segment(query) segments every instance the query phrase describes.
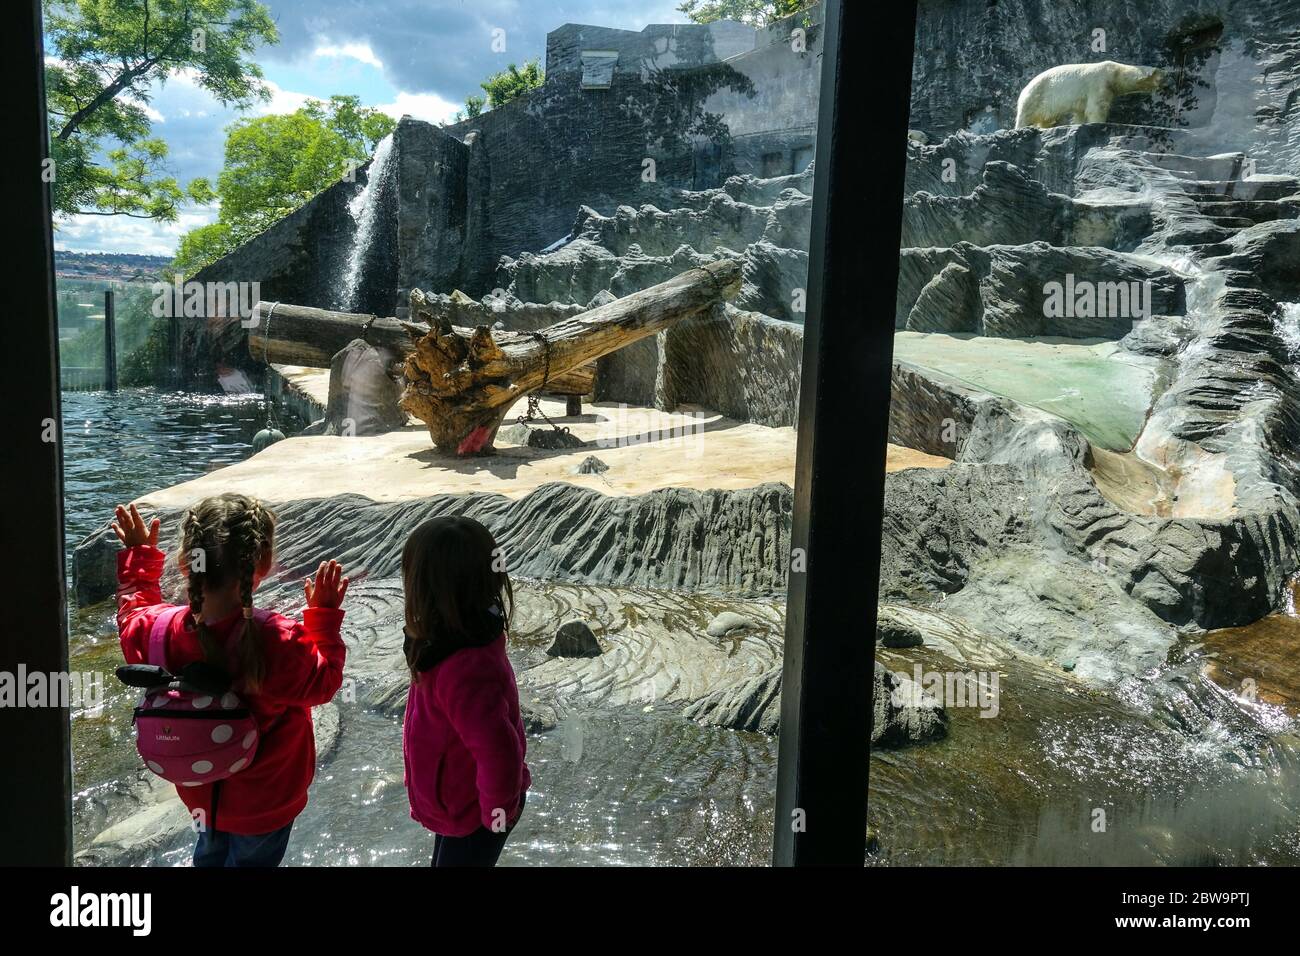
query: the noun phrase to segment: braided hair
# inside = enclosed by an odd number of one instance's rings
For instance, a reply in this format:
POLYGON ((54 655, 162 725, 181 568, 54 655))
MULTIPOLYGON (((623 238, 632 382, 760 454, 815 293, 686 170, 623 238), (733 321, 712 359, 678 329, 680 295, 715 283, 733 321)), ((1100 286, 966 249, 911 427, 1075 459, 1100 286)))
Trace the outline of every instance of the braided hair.
POLYGON ((244 615, 243 629, 238 648, 239 674, 248 690, 257 691, 265 675, 264 651, 253 615, 253 589, 257 567, 272 553, 275 515, 258 500, 245 495, 229 493, 203 500, 188 511, 182 524, 182 562, 188 565, 189 604, 199 642, 208 664, 228 671, 228 662, 203 619, 204 590, 224 587, 232 580, 238 580, 244 615))

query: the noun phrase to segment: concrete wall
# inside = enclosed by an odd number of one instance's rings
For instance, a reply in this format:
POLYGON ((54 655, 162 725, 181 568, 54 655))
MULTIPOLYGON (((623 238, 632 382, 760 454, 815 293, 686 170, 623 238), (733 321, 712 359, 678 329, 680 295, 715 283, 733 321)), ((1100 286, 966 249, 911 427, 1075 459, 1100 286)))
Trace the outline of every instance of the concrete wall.
POLYGON ((759 32, 742 24, 725 20, 706 25, 685 24, 651 25, 639 32, 601 26, 566 24, 548 34, 545 70, 548 77, 581 72, 583 51, 609 51, 618 53, 616 72, 647 79, 657 71, 673 68, 690 68, 718 62, 754 50, 758 42, 759 32))
POLYGON ((717 187, 732 170, 724 155, 702 182, 696 171, 697 143, 705 140, 725 155, 726 130, 708 124, 703 103, 720 90, 731 89, 741 96, 753 86, 747 78, 724 63, 715 63, 700 68, 660 70, 645 81, 637 73, 616 71, 610 90, 582 90, 578 72, 564 72, 550 76, 542 89, 447 131, 463 139, 474 133, 471 173, 476 211, 472 245, 466 252, 465 292, 477 296, 490 291, 499 258, 542 250, 568 235, 583 204, 609 215, 620 205, 669 205, 671 189, 717 187))
POLYGON ((397 162, 396 281, 384 314, 403 314, 412 288, 450 292, 462 285, 466 270, 467 251, 473 240, 470 229, 469 182, 472 148, 439 128, 404 117, 394 135, 394 155, 397 162))
MULTIPOLYGON (((759 33, 755 49, 726 61, 728 66, 750 79, 753 90, 741 94, 731 89, 719 90, 704 103, 705 113, 722 117, 731 138, 726 158, 729 162, 728 174, 744 174, 767 178, 803 172, 814 159, 821 74, 820 68, 823 45, 823 8, 819 5, 805 13, 786 19, 759 33)), ((701 169, 709 162, 703 155, 696 160, 701 169)))
POLYGON ((499 258, 540 251, 566 236, 583 204, 609 216, 620 205, 673 205, 672 190, 716 188, 734 174, 779 175, 800 171, 812 161, 821 63, 821 7, 760 32, 726 21, 708 25, 651 26, 639 32, 569 24, 548 35, 547 80, 541 89, 477 118, 446 129, 462 140, 474 134, 469 172, 472 231, 465 254, 464 290, 476 296, 490 291, 499 258), (582 53, 591 49, 618 53, 610 89, 583 89, 582 53), (789 37, 797 26, 806 32, 807 48, 796 53, 789 37), (654 179, 646 174, 646 160, 654 160, 654 179))

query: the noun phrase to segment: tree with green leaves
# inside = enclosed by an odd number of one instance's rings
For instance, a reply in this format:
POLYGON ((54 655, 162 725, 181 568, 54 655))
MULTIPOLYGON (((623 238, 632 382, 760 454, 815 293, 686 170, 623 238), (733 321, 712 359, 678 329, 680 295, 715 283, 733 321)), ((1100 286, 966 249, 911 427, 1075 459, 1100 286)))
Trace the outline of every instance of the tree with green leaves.
POLYGON ((60 217, 78 214, 119 215, 173 222, 186 199, 207 203, 213 197, 208 182, 199 179, 184 188, 165 171, 166 144, 150 135, 152 128, 147 111, 154 85, 182 72, 223 104, 241 108, 269 96, 260 68, 250 58, 259 44, 278 42, 278 35, 267 9, 255 0, 44 0, 47 109, 51 143, 53 211, 60 217))
POLYGON ((381 140, 396 128, 396 121, 380 111, 362 106, 356 96, 334 96, 328 101, 312 101, 293 113, 241 119, 227 127, 224 164, 214 193, 221 203, 218 221, 190 231, 182 237, 172 271, 186 277, 234 249, 296 209, 329 186, 363 165, 381 140))
POLYGON ((702 24, 724 19, 734 20, 755 27, 766 27, 779 20, 798 13, 814 5, 817 0, 685 0, 677 9, 693 22, 702 24))
POLYGON ((537 59, 526 62, 522 69, 511 63, 506 70, 496 73, 480 84, 481 88, 486 92, 489 107, 495 109, 526 93, 543 85, 545 76, 537 59))
POLYGON ((543 85, 546 76, 539 61, 535 59, 525 63, 522 69, 512 62, 506 69, 490 76, 480 84, 487 96, 472 95, 467 98, 464 110, 457 112, 453 122, 459 122, 467 118, 476 118, 489 108, 496 108, 509 102, 526 93, 543 85))

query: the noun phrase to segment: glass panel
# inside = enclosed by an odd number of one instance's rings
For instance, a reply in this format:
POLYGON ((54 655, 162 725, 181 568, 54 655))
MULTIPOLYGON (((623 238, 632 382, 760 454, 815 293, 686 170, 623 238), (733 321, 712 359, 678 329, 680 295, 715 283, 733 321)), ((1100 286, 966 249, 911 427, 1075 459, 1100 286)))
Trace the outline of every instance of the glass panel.
MULTIPOLYGON (((483 589, 451 585, 485 557, 462 549, 439 571, 411 572, 441 598, 408 610, 403 548, 425 521, 471 517, 490 530, 492 573, 504 567, 514 582, 508 658, 517 680, 532 786, 502 863, 767 864, 770 852, 791 493, 809 239, 823 12, 818 4, 534 3, 496 22, 456 0, 428 0, 421 12, 372 5, 260 3, 240 26, 197 37, 194 61, 166 77, 148 69, 111 107, 119 112, 74 123, 97 73, 77 71, 73 20, 49 19, 51 130, 61 145, 58 233, 62 329, 69 564, 75 580, 71 654, 77 669, 101 676, 104 698, 74 718, 77 859, 84 863, 187 864, 197 828, 234 833, 294 822, 285 860, 292 864, 426 865, 435 849, 431 828, 456 837, 485 822, 474 807, 489 797, 513 802, 499 810, 512 819, 517 780, 494 791, 473 770, 491 760, 505 779, 518 757, 466 756, 472 734, 453 704, 438 700, 415 654, 424 701, 404 763, 401 734, 412 679, 402 629, 429 645, 478 637, 490 612, 483 589), (222 781, 212 821, 214 765, 177 791, 137 755, 132 710, 140 696, 112 675, 122 658, 112 600, 119 543, 106 525, 116 503, 162 519, 159 547, 168 555, 157 600, 189 606, 197 592, 219 662, 252 703, 261 742, 252 761, 222 781), (233 664, 220 651, 239 646, 244 576, 261 572, 257 608, 303 619, 303 578, 336 557, 350 576, 342 632, 347 667, 337 695, 327 674, 275 696, 249 684, 246 658, 233 664), (263 500, 278 516, 269 568, 254 559, 264 553, 236 504, 232 555, 212 530, 218 524, 191 508, 209 496, 236 492, 263 500), (118 390, 104 374, 105 288, 115 292, 118 390), (115 161, 109 118, 127 132, 142 164, 109 185, 115 161), (303 707, 313 703, 316 769, 309 802, 295 818, 310 760, 303 707), (238 53, 220 85, 199 53, 238 53), (419 778, 414 820, 404 772, 419 778), (456 627, 446 603, 473 604, 456 627)), ((501 714, 480 715, 490 734, 514 726, 513 691, 500 690, 501 714)), ((200 653, 196 639, 175 631, 169 665, 180 669, 200 653)), ((157 610, 138 611, 126 642, 138 658, 157 610)), ((334 647, 326 615, 312 614, 307 639, 334 647)), ((267 685, 294 654, 266 644, 267 685)), ((129 557, 127 584, 144 587, 143 550, 129 557)), ((491 648, 459 648, 437 665, 482 658, 491 648)), ((112 37, 133 63, 142 36, 112 37)))
POLYGON ((870 815, 879 833, 879 860, 896 863, 1294 864, 1300 855, 1295 748, 1297 626, 1291 577, 1296 573, 1296 340, 1300 133, 1294 108, 1300 11, 1287 1, 1218 6, 1214 14, 1184 3, 1056 5, 922 2, 917 30, 896 330, 879 660, 900 674, 886 722, 897 743, 922 741, 878 754, 872 765, 870 815))

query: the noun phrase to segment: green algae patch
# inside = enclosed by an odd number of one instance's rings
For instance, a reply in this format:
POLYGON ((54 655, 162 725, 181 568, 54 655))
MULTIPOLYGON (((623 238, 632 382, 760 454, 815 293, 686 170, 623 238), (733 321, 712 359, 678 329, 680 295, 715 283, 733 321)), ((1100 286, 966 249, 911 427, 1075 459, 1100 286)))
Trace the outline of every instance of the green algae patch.
POLYGON ((1122 452, 1132 448, 1143 427, 1153 399, 1156 377, 1155 370, 1109 341, 1044 338, 1031 340, 903 331, 895 335, 894 358, 1057 416, 1077 427, 1089 441, 1107 450, 1122 452))

